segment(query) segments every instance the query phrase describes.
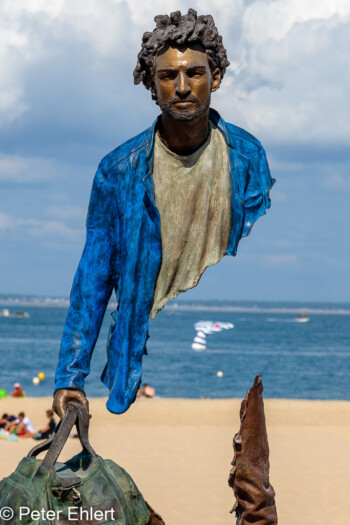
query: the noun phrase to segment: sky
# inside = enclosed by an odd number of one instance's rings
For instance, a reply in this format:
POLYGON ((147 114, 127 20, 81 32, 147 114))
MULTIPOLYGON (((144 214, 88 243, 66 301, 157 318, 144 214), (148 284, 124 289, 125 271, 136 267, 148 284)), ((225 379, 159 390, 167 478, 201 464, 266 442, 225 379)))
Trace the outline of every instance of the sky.
POLYGON ((206 0, 187 2, 180 0, 127 0, 29 0, 1 0, 0 12, 0 293, 68 296, 75 271, 84 245, 86 212, 94 173, 101 158, 118 145, 150 126, 160 111, 143 85, 134 86, 132 75, 143 32, 154 30, 154 15, 193 8, 200 14, 212 14, 224 42, 230 63, 221 87, 212 97, 212 105, 226 120, 249 131, 263 143, 276 184, 271 192, 272 208, 256 223, 250 236, 241 240, 236 258, 226 257, 216 266, 208 269, 195 289, 181 295, 185 299, 305 301, 349 302, 350 280, 349 202, 350 194, 350 72, 348 52, 350 45, 350 0, 206 0))

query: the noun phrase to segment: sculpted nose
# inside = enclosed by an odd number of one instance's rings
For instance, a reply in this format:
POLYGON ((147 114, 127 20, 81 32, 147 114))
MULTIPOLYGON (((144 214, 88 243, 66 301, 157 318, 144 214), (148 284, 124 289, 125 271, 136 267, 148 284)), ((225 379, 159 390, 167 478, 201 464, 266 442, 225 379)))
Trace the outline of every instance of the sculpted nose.
POLYGON ((181 73, 178 75, 176 87, 175 92, 176 90, 176 95, 182 98, 187 96, 192 93, 191 92, 191 87, 188 81, 188 79, 186 75, 181 73))

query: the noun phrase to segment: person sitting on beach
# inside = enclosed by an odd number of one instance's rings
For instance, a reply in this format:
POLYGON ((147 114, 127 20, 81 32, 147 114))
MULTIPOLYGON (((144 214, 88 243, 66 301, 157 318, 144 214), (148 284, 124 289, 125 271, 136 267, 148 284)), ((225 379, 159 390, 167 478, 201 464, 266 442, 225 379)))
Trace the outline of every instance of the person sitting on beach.
POLYGON ((25 395, 23 390, 21 387, 20 382, 19 384, 18 382, 14 384, 14 390, 9 394, 13 397, 24 397, 25 395))
POLYGON ((0 429, 4 429, 8 423, 9 423, 16 420, 16 418, 14 415, 10 415, 6 413, 4 413, 1 418, 0 421, 0 429))
POLYGON ((46 414, 49 420, 47 426, 37 432, 33 437, 36 440, 47 439, 55 432, 56 426, 56 422, 54 418, 54 414, 52 410, 48 410, 47 409, 46 414))
POLYGON ((9 423, 5 428, 10 434, 16 433, 20 437, 26 438, 29 437, 33 437, 34 433, 34 428, 32 423, 28 416, 26 416, 24 412, 20 412, 16 420, 9 423))
POLYGON ((137 397, 141 397, 154 398, 155 396, 155 390, 153 387, 146 383, 144 383, 143 387, 142 387, 138 390, 137 397))

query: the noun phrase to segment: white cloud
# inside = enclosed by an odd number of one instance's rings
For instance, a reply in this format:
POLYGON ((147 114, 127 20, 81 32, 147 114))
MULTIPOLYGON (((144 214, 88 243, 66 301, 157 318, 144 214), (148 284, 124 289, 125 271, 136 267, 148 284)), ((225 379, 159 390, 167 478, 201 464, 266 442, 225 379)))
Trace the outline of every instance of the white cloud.
POLYGON ((16 2, 9 0, 3 0, 2 5, 4 14, 10 16, 16 16, 22 13, 30 15, 37 14, 46 14, 50 18, 56 18, 62 9, 65 0, 55 0, 48 2, 45 0, 32 0, 29 2, 26 0, 16 0, 16 2))
MULTIPOLYGON (((348 0, 265 0, 246 4, 241 0, 194 0, 191 5, 201 13, 213 13, 232 64, 220 91, 214 96, 213 105, 221 111, 226 119, 243 126, 266 142, 315 144, 332 146, 338 142, 348 145, 350 134, 350 125, 347 116, 350 70, 347 66, 350 43, 350 4, 348 0)), ((26 79, 30 77, 32 65, 52 63, 57 54, 63 54, 65 64, 70 64, 71 52, 79 45, 84 49, 91 68, 104 68, 117 70, 122 63, 134 64, 140 46, 142 33, 154 28, 153 15, 180 9, 185 13, 189 4, 182 0, 158 0, 140 2, 136 0, 56 0, 49 2, 42 0, 3 0, 0 6, 0 59, 3 67, 0 82, 0 113, 2 126, 19 117, 32 105, 26 86, 26 79)), ((123 93, 128 92, 124 85, 133 83, 131 78, 120 78, 123 93)), ((125 104, 133 103, 131 97, 125 104)), ((65 82, 63 70, 61 82, 65 82)), ((116 86, 110 86, 112 92, 116 86)))
MULTIPOLYGON (((266 267, 277 273, 285 268, 286 279, 302 268, 322 275, 324 246, 332 247, 332 257, 340 261, 348 260, 345 243, 338 241, 345 235, 346 193, 349 189, 349 172, 346 152, 350 146, 348 50, 350 46, 350 0, 195 0, 189 4, 183 0, 51 0, 1 0, 0 5, 0 130, 1 138, 0 171, 1 195, 10 214, 0 213, 0 227, 4 241, 15 238, 18 248, 24 239, 30 238, 29 247, 43 262, 51 247, 63 247, 65 260, 83 241, 88 190, 96 163, 104 153, 151 123, 157 109, 142 86, 133 87, 131 72, 135 64, 143 32, 154 29, 154 16, 179 9, 185 13, 190 5, 201 14, 212 14, 222 35, 231 65, 220 90, 213 97, 213 106, 220 111, 225 119, 245 128, 261 139, 266 147, 272 172, 279 182, 271 193, 273 212, 275 202, 284 202, 275 208, 279 219, 266 218, 266 244, 256 234, 241 246, 239 257, 231 263, 249 267, 257 252, 266 274, 266 267), (46 181, 38 191, 27 185, 46 181), (72 177, 62 182, 62 176, 68 174, 72 177)), ((6 254, 15 248, 12 241, 2 248, 6 254)), ((42 275, 48 270, 44 264, 38 270, 42 275)), ((338 275, 344 283, 349 274, 338 275)), ((56 281, 51 274, 49 289, 56 281)), ((19 273, 14 265, 12 275, 19 273)))
POLYGON ((322 186, 324 189, 336 192, 349 191, 350 189, 350 176, 349 172, 347 178, 343 175, 335 173, 331 175, 324 177, 322 181, 322 186))
POLYGON ((311 20, 326 20, 336 15, 343 18, 349 14, 350 10, 350 5, 348 0, 337 0, 333 1, 325 0, 309 0, 306 2, 298 0, 267 0, 255 2, 245 10, 243 21, 243 32, 245 40, 260 43, 265 42, 271 39, 278 41, 284 38, 295 24, 302 24, 311 20))
POLYGON ((0 211, 0 231, 3 231, 12 229, 16 227, 17 223, 17 221, 12 217, 11 216, 0 211))
POLYGON ((0 182, 9 182, 15 184, 30 184, 40 182, 51 178, 59 172, 56 162, 50 159, 27 157, 23 157, 16 155, 8 155, 0 154, 0 182))
POLYGON ((74 241, 78 239, 82 236, 83 230, 72 228, 66 225, 63 221, 55 220, 42 220, 27 218, 24 219, 0 212, 0 231, 16 230, 25 235, 29 235, 35 237, 46 237, 54 239, 60 238, 66 240, 74 241))
MULTIPOLYGON (((40 60, 44 46, 40 41, 42 34, 36 34, 35 29, 33 32, 32 21, 28 15, 28 5, 33 3, 32 2, 4 0, 0 5, 0 58, 2 70, 0 78, 0 108, 1 124, 4 125, 23 114, 29 106, 25 99, 25 92, 23 82, 23 75, 27 66, 34 62, 40 60)), ((39 2, 33 2, 34 5, 39 2)))
MULTIPOLYGON (((350 17, 333 16, 328 18, 315 20, 311 19, 292 24, 289 30, 281 35, 279 39, 267 38, 265 31, 244 32, 236 53, 239 66, 228 80, 230 89, 218 96, 221 109, 260 137, 279 143, 302 143, 306 145, 333 146, 338 142, 347 143, 350 129, 345 109, 348 108, 348 94, 350 87, 350 70, 346 65, 348 60, 347 51, 350 45, 350 17), (261 41, 257 42, 255 34, 261 35, 261 41)), ((256 3, 254 9, 261 8, 261 16, 264 16, 262 3, 256 3)), ((267 28, 276 23, 273 18, 266 23, 267 28)))
POLYGON ((52 236, 56 237, 57 236, 67 240, 76 240, 81 236, 82 230, 74 229, 64 224, 63 221, 53 220, 44 221, 40 220, 34 220, 28 219, 26 220, 21 220, 19 224, 22 227, 27 229, 31 235, 36 237, 47 236, 51 237, 52 236))
POLYGON ((86 209, 80 206, 75 205, 71 205, 65 204, 59 205, 51 205, 47 207, 45 211, 46 215, 50 217, 54 217, 57 219, 65 220, 69 219, 74 220, 84 221, 86 214, 86 209))

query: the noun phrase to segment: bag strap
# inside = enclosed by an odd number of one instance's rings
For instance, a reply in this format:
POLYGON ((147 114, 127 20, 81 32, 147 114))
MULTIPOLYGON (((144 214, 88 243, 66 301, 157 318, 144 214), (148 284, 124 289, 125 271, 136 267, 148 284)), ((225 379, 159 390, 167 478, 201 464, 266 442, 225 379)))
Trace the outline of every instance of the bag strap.
MULTIPOLYGON (((42 452, 48 450, 55 436, 54 432, 49 438, 41 443, 37 444, 36 446, 31 449, 27 455, 27 457, 35 457, 42 452)), ((60 426, 60 422, 56 428, 56 434, 60 426)))
POLYGON ((75 423, 76 423, 79 439, 84 451, 92 456, 96 456, 96 453, 89 443, 88 435, 89 423, 89 415, 83 404, 71 401, 66 404, 66 412, 55 433, 47 440, 43 443, 36 446, 28 453, 27 457, 35 457, 41 452, 48 450, 41 466, 48 469, 53 468, 68 438, 75 423))

